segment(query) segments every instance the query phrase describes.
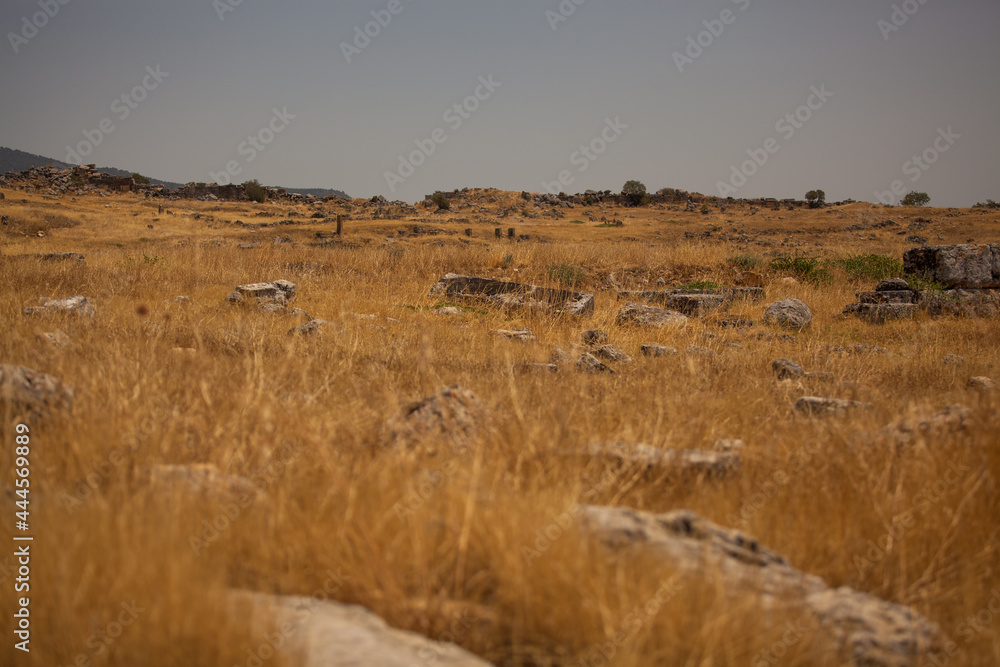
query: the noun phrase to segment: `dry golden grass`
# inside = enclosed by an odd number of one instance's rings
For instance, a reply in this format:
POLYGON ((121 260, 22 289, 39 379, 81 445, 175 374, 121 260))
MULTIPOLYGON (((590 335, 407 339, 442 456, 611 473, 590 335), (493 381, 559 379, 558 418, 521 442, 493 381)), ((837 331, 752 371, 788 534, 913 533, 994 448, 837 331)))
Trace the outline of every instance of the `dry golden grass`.
MULTIPOLYGON (((864 284, 836 274, 831 284, 787 284, 767 270, 768 302, 793 295, 811 305, 815 322, 794 341, 758 341, 756 333, 718 329, 712 316, 678 331, 642 331, 614 325, 618 303, 608 277, 626 289, 737 279, 728 256, 776 253, 829 257, 875 252, 899 257, 907 244, 893 231, 874 230, 876 241, 846 232, 796 234, 807 246, 780 246, 793 233, 878 220, 887 214, 860 203, 839 211, 710 216, 663 210, 610 210, 627 224, 615 229, 561 220, 462 219, 467 213, 421 214, 420 226, 476 230, 471 240, 460 234, 383 240, 415 221, 348 221, 350 248, 320 248, 306 245, 323 225, 305 219, 310 207, 298 206, 300 225, 248 230, 225 221, 272 222, 291 207, 165 202, 172 215, 132 195, 59 201, 58 214, 81 223, 37 237, 5 236, 0 271, 0 362, 27 366, 63 379, 77 390, 74 413, 32 428, 32 654, 12 649, 12 616, 4 611, 2 664, 70 665, 82 655, 94 665, 238 665, 262 642, 268 619, 250 624, 245 610, 227 608, 227 587, 309 596, 339 575, 333 599, 366 605, 393 625, 440 638, 458 615, 469 620, 454 640, 497 665, 584 665, 673 574, 660 563, 615 560, 567 535, 528 563, 521 549, 536 543, 537 531, 577 503, 615 503, 657 512, 686 507, 724 526, 737 525, 808 573, 912 607, 938 623, 962 648, 949 664, 992 665, 1000 663, 1000 617, 970 636, 962 629, 1000 587, 999 397, 966 389, 969 375, 1000 377, 1000 320, 919 319, 877 327, 837 315, 864 284), (580 288, 597 293, 595 317, 584 321, 472 310, 458 320, 433 314, 427 290, 443 273, 454 272, 553 285, 557 265, 581 269, 580 288), (475 456, 420 457, 382 448, 383 424, 409 402, 455 383, 473 390, 494 415, 475 456), (723 436, 747 442, 743 471, 737 479, 669 481, 622 476, 602 484, 603 467, 560 456, 559 451, 602 440, 643 442, 666 448, 706 449, 723 436), (267 494, 195 553, 190 543, 221 510, 209 499, 159 492, 147 482, 151 466, 213 463, 226 472, 250 477, 269 469, 267 494), (515 369, 575 343, 585 328, 601 328, 638 362, 610 376, 524 374, 515 369), (222 303, 236 284, 282 278, 298 284, 297 307, 340 325, 340 332, 309 339, 285 335, 296 321, 222 303), (880 428, 960 402, 972 410, 973 426, 900 444, 880 428), (36 298, 78 295, 90 297, 99 312, 93 323, 26 318, 20 307, 36 298), (805 419, 792 413, 793 400, 810 393, 871 401, 875 408, 840 419, 805 419), (772 247, 682 237, 730 219, 745 230, 776 229, 772 247), (869 567, 857 565, 897 516, 929 489, 935 498, 869 567), (778 356, 836 375, 836 383, 777 383, 769 365, 778 356), (98 638, 131 602, 144 610, 100 656, 98 638), (678 357, 641 360, 638 347, 650 340, 681 349, 678 357), (83 252, 87 265, 14 257, 53 251, 83 252), (790 481, 752 509, 746 505, 780 470, 790 481), (492 239, 493 226, 514 226, 533 240, 515 244, 492 239), (507 342, 494 329, 532 327, 537 343, 507 342), (35 335, 60 329, 73 339, 67 350, 45 346, 35 335), (889 354, 835 354, 828 346, 881 345, 889 354), (692 359, 682 353, 691 344, 714 349, 711 359, 692 359), (941 365, 949 352, 968 358, 962 367, 941 365), (960 471, 958 482, 940 484, 951 465, 960 471), (296 243, 272 245, 275 235, 296 243)), ((687 584, 617 652, 613 665, 747 665, 778 640, 789 617, 760 617, 752 599, 725 598, 709 579, 687 584)), ((999 226, 975 212, 894 211, 890 215, 931 217, 944 242, 997 241, 999 226)), ((840 665, 814 632, 787 651, 781 665, 840 665)), ((1 210, 12 217, 43 219, 56 203, 9 191, 1 210)), ((0 538, 10 544, 15 499, 8 491, 0 538)), ((760 320, 765 304, 733 306, 732 314, 760 320)), ((15 608, 11 577, 0 588, 1 608, 15 608)), ((3 423, 5 452, 13 448, 13 426, 3 423)))

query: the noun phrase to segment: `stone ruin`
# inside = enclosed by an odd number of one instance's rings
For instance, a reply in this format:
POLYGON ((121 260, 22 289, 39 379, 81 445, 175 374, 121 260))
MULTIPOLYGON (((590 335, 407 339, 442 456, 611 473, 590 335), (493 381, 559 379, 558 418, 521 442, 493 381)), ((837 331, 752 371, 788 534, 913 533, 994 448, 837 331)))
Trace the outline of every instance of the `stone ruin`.
POLYGON ((920 310, 932 316, 951 315, 988 318, 997 316, 1000 311, 1000 244, 982 245, 924 246, 906 251, 903 258, 905 275, 940 284, 944 289, 914 289, 908 281, 900 278, 883 281, 872 292, 861 292, 857 294, 859 301, 848 305, 844 312, 874 323, 883 323, 891 320, 911 318, 920 310))

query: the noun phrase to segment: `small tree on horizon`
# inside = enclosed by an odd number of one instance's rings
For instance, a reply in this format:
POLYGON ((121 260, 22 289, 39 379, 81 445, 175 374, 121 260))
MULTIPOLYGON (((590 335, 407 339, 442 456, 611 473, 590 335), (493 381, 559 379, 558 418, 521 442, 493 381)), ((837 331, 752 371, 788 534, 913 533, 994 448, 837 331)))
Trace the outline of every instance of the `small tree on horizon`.
POLYGON ((809 204, 810 208, 819 208, 825 205, 825 191, 816 189, 818 190, 810 190, 806 195, 806 200, 809 204))
POLYGON ((446 195, 442 192, 438 191, 431 196, 430 201, 438 207, 437 210, 450 210, 450 201, 446 195))
POLYGON ((909 193, 901 200, 900 205, 903 206, 914 206, 919 207, 926 206, 930 201, 930 196, 924 192, 914 192, 909 193))
POLYGON ((648 204, 650 199, 644 184, 636 180, 630 180, 624 185, 621 193, 626 199, 628 206, 642 206, 648 204))

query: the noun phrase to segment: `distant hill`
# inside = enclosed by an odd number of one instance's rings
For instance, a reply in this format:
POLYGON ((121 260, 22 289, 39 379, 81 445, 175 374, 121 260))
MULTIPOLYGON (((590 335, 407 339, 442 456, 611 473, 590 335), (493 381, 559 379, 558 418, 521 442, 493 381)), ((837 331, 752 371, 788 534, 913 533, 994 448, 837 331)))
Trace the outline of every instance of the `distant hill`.
MULTIPOLYGON (((34 168, 48 165, 60 169, 72 169, 75 165, 58 160, 5 147, 0 147, 0 174, 11 172, 21 172, 34 168)), ((344 198, 349 198, 347 194, 341 191, 332 189, 306 189, 285 187, 286 191, 306 195, 312 195, 319 198, 335 195, 344 198)), ((98 171, 114 176, 123 177, 131 176, 135 172, 111 167, 99 167, 98 171)), ((147 176, 152 184, 171 189, 181 188, 184 184, 159 180, 153 177, 147 176)))

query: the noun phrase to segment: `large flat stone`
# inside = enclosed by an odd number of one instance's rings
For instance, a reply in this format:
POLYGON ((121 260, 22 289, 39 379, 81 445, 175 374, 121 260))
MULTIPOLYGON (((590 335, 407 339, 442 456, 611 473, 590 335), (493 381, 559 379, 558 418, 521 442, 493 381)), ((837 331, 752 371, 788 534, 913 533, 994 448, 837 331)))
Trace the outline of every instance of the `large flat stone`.
POLYGON ((634 324, 658 328, 669 327, 684 327, 689 320, 686 316, 678 312, 630 302, 620 309, 616 321, 617 325, 634 324))
POLYGON ((65 411, 71 409, 74 396, 73 389, 53 376, 20 366, 8 365, 0 365, 0 414, 9 409, 13 417, 44 417, 54 410, 65 411))
POLYGON ((882 324, 889 321, 914 318, 919 306, 911 303, 856 303, 847 305, 843 313, 854 315, 861 319, 874 324, 882 324))
POLYGON ((456 299, 496 307, 524 308, 557 314, 581 316, 592 315, 594 311, 594 295, 567 290, 550 288, 454 274, 446 274, 430 291, 430 297, 456 299))

